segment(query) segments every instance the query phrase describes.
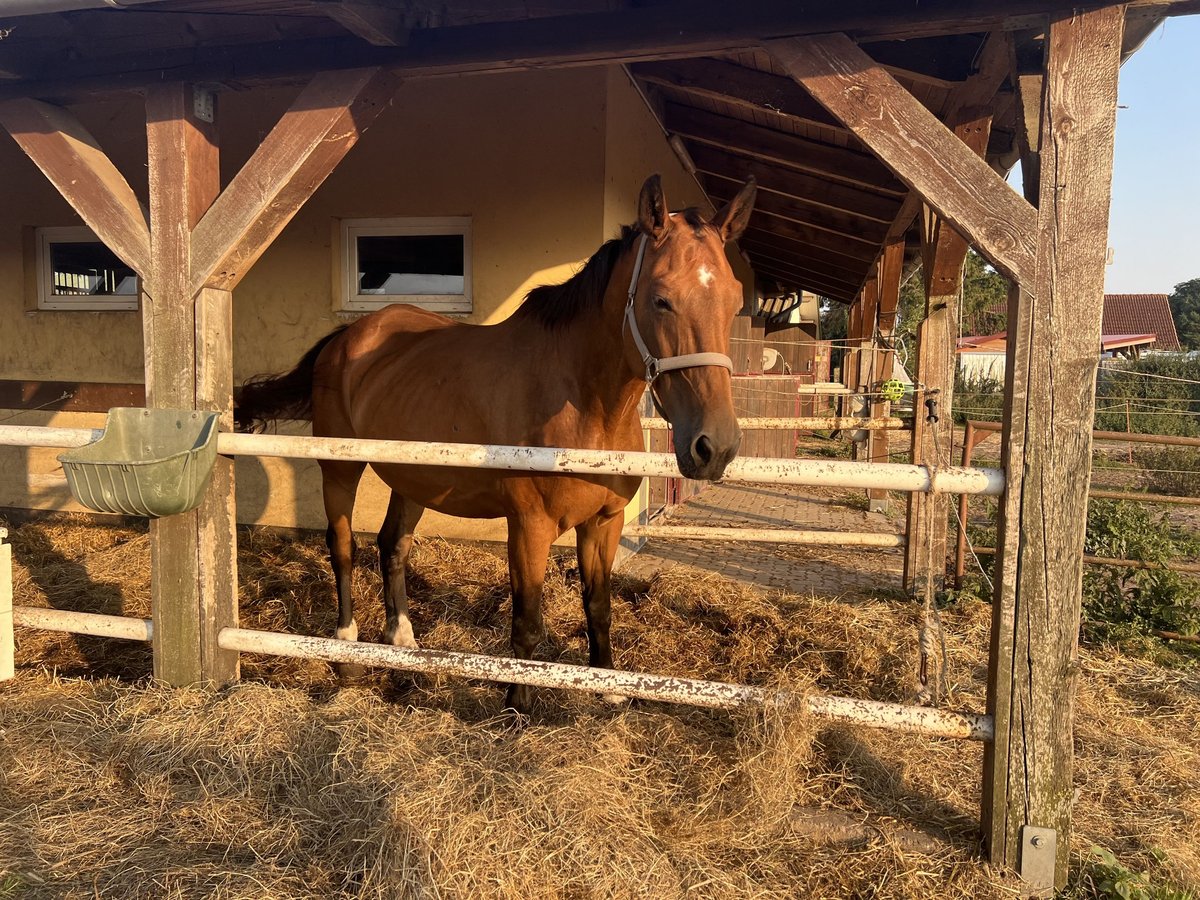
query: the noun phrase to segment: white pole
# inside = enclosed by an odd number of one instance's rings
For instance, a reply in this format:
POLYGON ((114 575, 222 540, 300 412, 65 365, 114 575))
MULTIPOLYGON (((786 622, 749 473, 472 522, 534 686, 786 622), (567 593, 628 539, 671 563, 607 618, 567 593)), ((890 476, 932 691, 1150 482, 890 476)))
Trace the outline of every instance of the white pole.
MULTIPOLYGON (((593 475, 627 475, 647 477, 681 477, 673 455, 656 453, 448 443, 232 433, 218 434, 218 450, 222 455, 355 460, 370 463, 406 464, 593 475)), ((745 458, 732 460, 722 480, 732 482, 814 485, 849 488, 874 488, 914 492, 998 495, 1003 492, 1004 472, 996 469, 944 467, 935 470, 919 465, 888 463, 863 463, 838 460, 745 458)), ((57 429, 0 425, 0 445, 72 447, 88 443, 97 433, 89 429, 57 429)))
POLYGON ((19 626, 44 630, 146 642, 152 641, 153 628, 152 620, 128 617, 31 607, 14 607, 13 612, 14 623, 19 626))
POLYGON ((12 580, 12 565, 11 546, 5 541, 7 530, 0 527, 0 681, 12 679, 15 673, 15 646, 12 599, 13 595, 12 580))
POLYGON ((840 532, 834 531, 717 527, 649 524, 651 525, 626 525, 623 536, 687 540, 709 540, 808 545, 838 545, 880 548, 897 548, 906 546, 905 536, 899 534, 883 533, 840 532))
MULTIPOLYGON (((581 690, 713 708, 735 708, 772 702, 787 702, 789 698, 758 687, 652 675, 547 662, 428 650, 232 628, 222 628, 217 641, 222 649, 384 667, 544 687, 581 690)), ((805 698, 813 715, 838 721, 943 737, 987 741, 992 737, 991 716, 846 698, 820 696, 805 698)))

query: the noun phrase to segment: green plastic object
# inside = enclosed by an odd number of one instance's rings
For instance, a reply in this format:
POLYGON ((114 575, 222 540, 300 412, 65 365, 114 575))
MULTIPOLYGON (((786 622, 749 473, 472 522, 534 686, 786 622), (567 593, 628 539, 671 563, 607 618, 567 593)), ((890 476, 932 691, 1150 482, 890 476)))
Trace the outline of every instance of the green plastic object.
POLYGON ((210 478, 217 454, 217 412, 175 409, 114 408, 109 411, 105 430, 98 441, 59 455, 72 495, 79 503, 94 511, 151 517, 162 517, 185 512, 198 506, 210 478))

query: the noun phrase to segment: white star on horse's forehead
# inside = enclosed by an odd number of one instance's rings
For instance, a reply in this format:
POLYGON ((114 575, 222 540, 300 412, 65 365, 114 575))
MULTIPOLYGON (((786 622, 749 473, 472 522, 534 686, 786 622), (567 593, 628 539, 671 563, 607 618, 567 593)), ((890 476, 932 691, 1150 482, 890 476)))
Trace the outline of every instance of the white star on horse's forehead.
POLYGON ((714 273, 707 266, 702 264, 698 270, 698 278, 701 285, 706 288, 709 287, 715 278, 714 273))

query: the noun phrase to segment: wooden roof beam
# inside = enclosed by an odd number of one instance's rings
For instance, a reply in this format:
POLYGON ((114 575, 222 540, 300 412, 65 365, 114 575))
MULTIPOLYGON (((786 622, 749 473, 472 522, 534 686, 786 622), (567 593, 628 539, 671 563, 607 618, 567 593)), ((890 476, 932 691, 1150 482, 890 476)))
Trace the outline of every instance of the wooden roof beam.
POLYGON ((747 230, 737 244, 748 252, 755 250, 784 259, 792 259, 805 264, 809 269, 825 271, 838 276, 840 280, 861 282, 865 268, 862 262, 822 253, 807 246, 771 233, 755 229, 747 230))
POLYGON ((388 47, 401 47, 407 45, 409 32, 403 9, 359 0, 322 0, 317 5, 318 9, 353 34, 375 46, 388 47))
POLYGON ((782 284, 791 287, 796 290, 805 290, 846 303, 850 303, 854 295, 853 290, 843 286, 824 284, 813 277, 786 271, 773 269, 769 267, 756 268, 756 274, 777 280, 782 284))
POLYGON ((38 100, 18 99, 0 103, 0 122, 100 240, 120 259, 144 278, 150 266, 150 236, 148 212, 140 203, 126 180, 105 154, 96 140, 70 111, 38 100))
POLYGON ((792 79, 738 65, 732 62, 709 58, 635 63, 629 67, 634 76, 645 82, 682 92, 692 97, 727 103, 748 111, 774 113, 801 125, 817 125, 848 134, 848 129, 792 79))
MULTIPOLYGON (((759 190, 754 206, 761 211, 776 215, 855 241, 877 247, 886 230, 880 223, 844 213, 805 203, 804 199, 767 190, 759 190)), ((706 192, 714 204, 719 206, 721 201, 727 202, 733 198, 743 181, 735 176, 709 173, 703 173, 699 175, 706 192)))
POLYGON ((700 171, 744 180, 752 174, 756 179, 760 189, 788 195, 805 204, 819 206, 874 221, 886 227, 892 220, 900 205, 900 198, 880 195, 857 188, 838 184, 788 168, 760 161, 752 157, 717 149, 709 145, 693 143, 688 148, 693 161, 700 171))
POLYGON ((830 287, 838 287, 847 292, 851 292, 857 289, 856 284, 844 281, 831 276, 824 272, 812 269, 783 260, 764 256, 752 257, 752 263, 755 268, 765 267, 777 272, 789 273, 799 278, 808 278, 830 287))
POLYGON ((803 245, 810 254, 831 255, 838 258, 839 262, 853 266, 868 266, 878 253, 876 247, 817 230, 797 222, 756 210, 752 213, 750 227, 756 230, 778 235, 803 245))
MULTIPOLYGON (((885 40, 1022 28, 1042 22, 1051 12, 1111 6, 1111 0, 1002 0, 963 8, 962 0, 922 0, 918 17, 909 5, 879 0, 848 0, 835 4, 798 4, 789 0, 762 0, 753 4, 732 5, 725 0, 669 0, 665 3, 602 12, 412 30, 406 47, 371 47, 355 36, 340 40, 321 38, 237 46, 203 45, 190 49, 186 64, 177 49, 123 54, 115 58, 73 61, 67 78, 56 68, 29 75, 30 80, 4 86, 0 97, 72 95, 89 91, 140 88, 160 81, 164 69, 175 79, 205 82, 305 75, 316 71, 384 66, 411 78, 505 70, 619 63, 717 54, 754 47, 762 40, 850 31, 859 40, 885 40)), ((1196 0, 1132 0, 1131 11, 1165 15, 1192 11, 1196 0)))
POLYGON ((844 34, 770 41, 766 45, 782 66, 857 134, 897 175, 914 189, 1010 279, 1030 284, 1034 271, 1036 213, 1032 206, 1015 192, 997 174, 844 34))
POLYGON ((899 197, 905 193, 905 186, 881 163, 871 155, 813 140, 677 103, 667 103, 664 108, 663 124, 668 131, 731 152, 843 182, 875 192, 899 197))

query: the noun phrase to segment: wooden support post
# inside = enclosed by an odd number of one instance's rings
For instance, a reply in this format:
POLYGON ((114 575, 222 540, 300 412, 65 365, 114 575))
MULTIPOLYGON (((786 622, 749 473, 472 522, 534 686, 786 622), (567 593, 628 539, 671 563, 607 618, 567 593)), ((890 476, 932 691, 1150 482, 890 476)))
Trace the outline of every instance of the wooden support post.
POLYGON ((1117 81, 1125 7, 1111 6, 1052 19, 1048 33, 1041 127, 1036 279, 1030 290, 1015 290, 1010 300, 1005 421, 1003 443, 1007 487, 1001 507, 993 616, 988 713, 995 717, 996 739, 985 751, 982 819, 986 843, 992 861, 1029 874, 1038 862, 1036 849, 1022 849, 1030 825, 1054 830, 1056 851, 1052 877, 1030 887, 1048 893, 1066 882, 1072 834, 1074 700, 1077 676, 1083 554, 1110 194, 1117 81))
MULTIPOLYGON (((387 102, 395 82, 376 68, 317 75, 225 190, 220 191, 216 127, 195 118, 192 86, 168 82, 147 91, 147 138, 149 154, 151 264, 143 283, 143 317, 146 358, 147 401, 150 406, 218 410, 224 430, 233 428, 232 289, 344 156, 387 102)), ((218 459, 205 499, 196 510, 151 523, 155 675, 170 684, 225 683, 237 678, 237 653, 219 649, 217 637, 223 627, 236 625, 236 526, 232 460, 218 459)))
MULTIPOLYGON (((893 333, 903 267, 904 239, 902 234, 889 239, 878 262, 876 280, 878 299, 877 329, 880 339, 880 346, 890 341, 893 333)), ((868 433, 867 450, 868 462, 889 462, 890 435, 883 431, 872 431, 868 433)), ((875 352, 877 369, 875 377, 878 384, 892 379, 895 353, 891 351, 881 352, 875 352)), ((867 489, 870 511, 886 512, 889 494, 885 489, 867 489)), ((890 402, 875 397, 870 407, 870 415, 884 417, 890 415, 890 402)))
MULTIPOLYGON (((950 465, 953 433, 952 407, 956 359, 956 344, 962 273, 968 247, 966 241, 944 220, 927 208, 922 227, 923 268, 926 296, 926 315, 918 330, 914 379, 918 388, 912 436, 912 460, 914 464, 950 465), (928 401, 932 401, 936 422, 929 414, 928 401)), ((904 588, 918 595, 943 588, 946 568, 948 504, 944 496, 913 494, 908 498, 907 531, 909 539, 905 554, 904 588)), ((955 127, 955 133, 972 151, 982 154, 986 149, 990 128, 990 112, 965 110, 964 121, 955 127)))
MULTIPOLYGON (((864 283, 859 298, 860 313, 857 339, 854 345, 856 357, 855 389, 862 392, 871 392, 874 388, 877 352, 874 337, 876 328, 878 305, 878 289, 876 277, 871 274, 864 283)), ((869 458, 869 444, 870 432, 857 432, 853 450, 853 459, 864 461, 869 458)), ((869 399, 861 395, 853 398, 852 416, 869 416, 871 404, 869 399)))
MULTIPOLYGON (((148 407, 206 409, 221 412, 221 427, 232 431, 232 333, 231 294, 227 291, 192 291, 192 231, 220 192, 217 126, 195 118, 192 85, 176 82, 154 86, 147 91, 146 102, 151 228, 151 266, 143 282, 142 306, 148 407)), ((156 678, 175 685, 200 683, 225 684, 238 678, 238 654, 219 649, 216 638, 221 628, 237 626, 235 509, 232 461, 219 456, 209 486, 199 508, 179 515, 153 520, 150 525, 152 605, 154 622, 153 651, 156 678)))

